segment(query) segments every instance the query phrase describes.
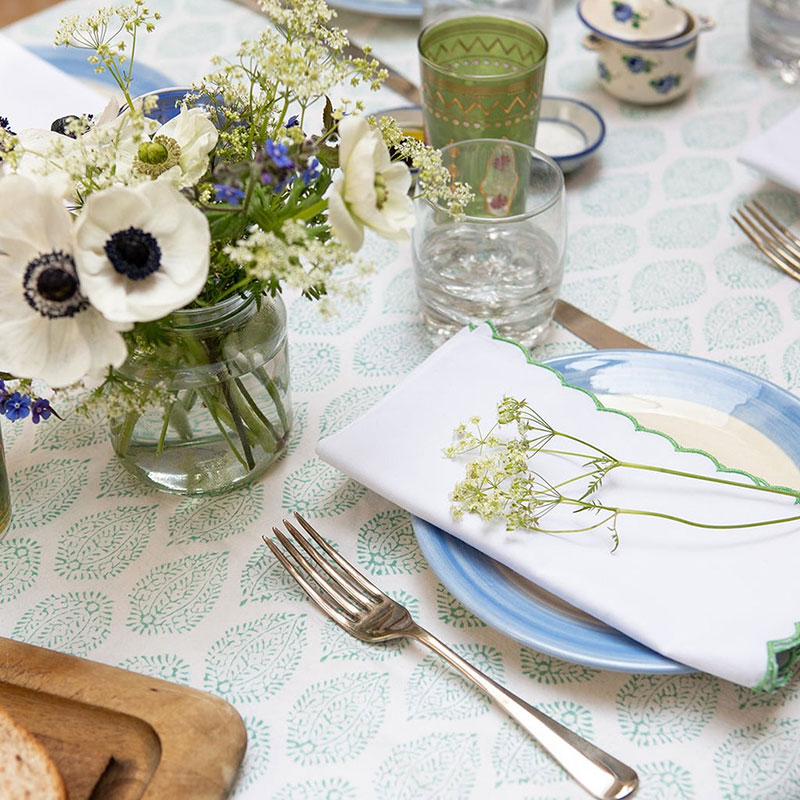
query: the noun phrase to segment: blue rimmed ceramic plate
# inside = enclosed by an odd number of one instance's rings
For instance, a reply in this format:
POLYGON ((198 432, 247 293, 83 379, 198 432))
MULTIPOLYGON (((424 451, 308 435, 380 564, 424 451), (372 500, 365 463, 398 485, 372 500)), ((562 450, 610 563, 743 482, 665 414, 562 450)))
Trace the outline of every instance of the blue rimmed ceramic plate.
MULTIPOLYGON (((678 354, 622 350, 569 355, 544 362, 563 374, 567 382, 593 392, 605 405, 633 414, 642 425, 667 433, 684 447, 696 447, 714 454, 726 466, 739 467, 779 485, 794 485, 800 478, 800 398, 758 377, 722 364, 678 354)), ((687 667, 670 660, 569 605, 452 536, 422 520, 413 517, 414 529, 423 553, 443 584, 461 603, 489 625, 536 650, 592 667, 638 673, 678 673, 692 671, 687 667)))
MULTIPOLYGON (((69 75, 79 79, 101 92, 110 95, 119 96, 119 91, 113 78, 107 73, 94 74, 93 67, 88 63, 86 51, 49 45, 41 46, 25 46, 40 58, 69 75)), ((173 85, 174 81, 159 71, 142 63, 136 63, 131 89, 132 97, 173 85)))
POLYGON ((331 0, 330 5, 336 9, 341 10, 388 18, 415 19, 422 17, 422 3, 411 0, 331 0))

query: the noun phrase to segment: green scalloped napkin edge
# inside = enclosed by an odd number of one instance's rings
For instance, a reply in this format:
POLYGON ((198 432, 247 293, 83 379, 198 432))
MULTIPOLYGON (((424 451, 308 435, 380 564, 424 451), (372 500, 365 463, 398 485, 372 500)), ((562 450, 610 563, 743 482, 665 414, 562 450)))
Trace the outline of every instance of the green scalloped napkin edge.
MULTIPOLYGON (((557 376, 564 387, 582 392, 591 398, 598 410, 627 417, 633 424, 636 430, 658 435, 670 442, 676 452, 695 453, 706 457, 714 464, 716 471, 743 475, 758 485, 766 487, 794 490, 793 487, 775 486, 767 481, 744 470, 724 466, 713 454, 698 448, 684 448, 669 435, 661 431, 641 425, 635 417, 627 412, 608 407, 590 391, 570 383, 555 369, 532 358, 528 350, 522 343, 501 336, 492 322, 487 321, 494 340, 513 345, 520 349, 529 364, 549 370, 557 376)), ((772 692, 786 685, 792 675, 794 665, 800 662, 800 620, 795 625, 795 631, 790 637, 766 642, 767 656, 767 667, 764 677, 752 690, 766 693, 772 692)), ((474 330, 478 326, 471 324, 469 329, 474 330)))

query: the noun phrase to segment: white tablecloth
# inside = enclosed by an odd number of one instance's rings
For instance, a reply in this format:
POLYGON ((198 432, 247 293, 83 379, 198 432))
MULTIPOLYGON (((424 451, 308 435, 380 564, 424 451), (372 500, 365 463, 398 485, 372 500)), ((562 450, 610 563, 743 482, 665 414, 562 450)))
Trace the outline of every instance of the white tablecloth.
MULTIPOLYGON (((493 677, 640 770, 642 800, 786 800, 800 796, 800 683, 772 695, 759 695, 703 674, 668 676, 628 675, 563 662, 518 644, 483 624, 452 598, 429 569, 415 542, 408 515, 325 465, 313 455, 316 440, 356 417, 432 351, 418 317, 408 248, 371 239, 366 248, 379 264, 363 303, 324 323, 304 300, 289 300, 296 431, 287 457, 257 485, 221 498, 190 500, 144 492, 116 466, 102 419, 16 427, 2 422, 14 495, 15 524, 0 546, 0 634, 183 682, 218 694, 236 705, 249 727, 249 750, 235 796, 276 800, 384 798, 522 798, 576 800, 584 794, 503 716, 432 655, 407 642, 372 648, 356 642, 320 616, 275 564, 259 537, 283 516, 298 509, 389 592, 407 603, 418 620, 493 677)), ((595 80, 595 56, 579 46, 583 32, 571 2, 557 3, 546 81, 547 94, 577 96, 595 105, 605 117, 609 134, 596 159, 567 179, 570 237, 563 297, 655 348, 704 356, 740 366, 795 391, 800 387, 800 285, 776 271, 744 240, 727 215, 743 199, 757 195, 791 224, 800 214, 798 196, 765 181, 735 160, 740 145, 798 106, 800 91, 757 69, 748 56, 744 0, 706 0, 691 7, 717 16, 717 30, 700 38, 697 86, 685 100, 658 108, 629 107, 605 95, 595 80)), ((253 29, 254 15, 226 0, 151 0, 165 20, 137 51, 148 88, 187 83, 204 71, 211 53, 229 54, 253 29)), ((381 56, 415 77, 414 24, 342 14, 355 39, 372 42, 381 56)), ((61 15, 95 9, 92 0, 72 0, 4 30, 13 40, 35 48, 46 47, 61 15)), ((539 359, 587 347, 555 326, 533 352, 539 359)), ((71 70, 85 54, 54 49, 48 55, 71 70)), ((402 103, 386 92, 366 97, 372 110, 402 103)))

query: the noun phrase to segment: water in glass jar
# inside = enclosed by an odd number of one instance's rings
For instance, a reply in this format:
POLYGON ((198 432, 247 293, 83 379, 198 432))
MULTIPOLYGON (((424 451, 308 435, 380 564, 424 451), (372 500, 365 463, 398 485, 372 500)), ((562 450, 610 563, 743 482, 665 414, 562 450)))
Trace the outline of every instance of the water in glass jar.
POLYGON ((750 0, 749 13, 749 32, 751 48, 758 63, 762 65, 777 68, 782 79, 786 82, 792 84, 800 81, 800 0, 750 0))
POLYGON ((432 230, 414 250, 417 289, 426 323, 437 341, 442 341, 468 324, 491 321, 502 335, 525 344, 531 344, 550 322, 561 281, 563 265, 559 249, 554 240, 540 229, 523 223, 507 226, 474 225, 465 222, 432 230))

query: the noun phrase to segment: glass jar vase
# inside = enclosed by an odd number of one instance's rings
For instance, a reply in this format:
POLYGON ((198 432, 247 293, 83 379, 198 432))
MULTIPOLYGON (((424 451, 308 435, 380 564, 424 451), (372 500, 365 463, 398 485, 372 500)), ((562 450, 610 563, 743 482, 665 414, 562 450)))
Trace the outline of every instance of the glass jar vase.
POLYGON ((10 522, 11 516, 11 504, 8 474, 5 458, 2 436, 2 432, 0 430, 0 541, 3 539, 10 522))
POLYGON ((113 449, 127 469, 146 483, 166 492, 194 495, 218 494, 257 479, 278 459, 286 447, 291 427, 291 414, 285 308, 280 296, 235 296, 210 307, 178 310, 171 315, 167 335, 157 342, 133 351, 119 371, 122 382, 122 401, 109 418, 113 449), (132 403, 123 402, 128 389, 132 403))

